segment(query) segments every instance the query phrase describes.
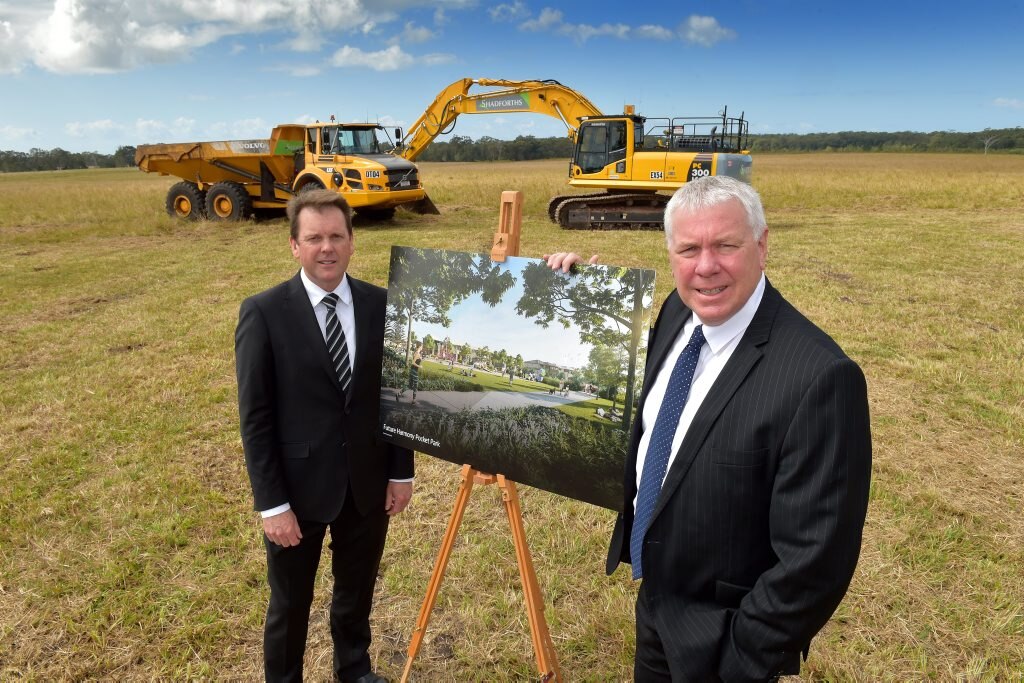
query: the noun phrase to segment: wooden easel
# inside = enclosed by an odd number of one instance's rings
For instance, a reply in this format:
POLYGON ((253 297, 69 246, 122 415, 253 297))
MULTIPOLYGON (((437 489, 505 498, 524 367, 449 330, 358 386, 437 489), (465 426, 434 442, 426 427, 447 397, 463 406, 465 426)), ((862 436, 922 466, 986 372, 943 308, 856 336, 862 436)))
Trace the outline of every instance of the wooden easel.
MULTIPOLYGON (((461 472, 461 482, 453 509, 408 649, 406 662, 401 681, 407 683, 416 656, 421 646, 449 559, 474 483, 485 485, 498 483, 512 532, 536 661, 541 681, 563 681, 545 618, 543 600, 526 540, 516 483, 499 474, 495 475, 482 473, 465 464, 461 472)), ((518 256, 522 209, 522 193, 518 191, 504 191, 501 197, 499 230, 494 236, 491 253, 492 260, 503 262, 507 256, 518 256)))

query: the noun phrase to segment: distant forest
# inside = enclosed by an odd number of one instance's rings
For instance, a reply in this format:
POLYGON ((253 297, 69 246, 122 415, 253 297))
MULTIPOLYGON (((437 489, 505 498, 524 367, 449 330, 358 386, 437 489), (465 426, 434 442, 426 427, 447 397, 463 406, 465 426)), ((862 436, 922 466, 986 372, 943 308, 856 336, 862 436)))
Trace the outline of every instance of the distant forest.
MULTIPOLYGON (((1024 153, 1024 126, 967 133, 940 131, 927 133, 915 132, 870 132, 856 131, 827 133, 750 135, 751 152, 929 152, 1024 153)), ((433 162, 456 161, 515 161, 557 158, 568 159, 572 153, 572 142, 566 137, 539 138, 531 136, 520 136, 513 140, 501 140, 485 136, 475 141, 466 136, 453 136, 450 140, 432 142, 420 156, 418 160, 433 162)), ((74 153, 58 148, 46 150, 36 148, 28 152, 0 151, 0 172, 126 167, 134 166, 135 146, 121 146, 112 154, 89 152, 74 153)))

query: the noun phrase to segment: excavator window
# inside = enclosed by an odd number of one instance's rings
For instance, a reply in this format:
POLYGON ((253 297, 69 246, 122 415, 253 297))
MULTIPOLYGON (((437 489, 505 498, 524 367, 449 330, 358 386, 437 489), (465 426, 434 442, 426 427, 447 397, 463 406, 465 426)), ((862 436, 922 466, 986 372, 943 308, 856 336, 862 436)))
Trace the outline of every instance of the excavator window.
POLYGON ((581 127, 577 157, 577 162, 583 173, 594 173, 599 171, 609 164, 626 158, 626 121, 595 121, 586 123, 581 127))

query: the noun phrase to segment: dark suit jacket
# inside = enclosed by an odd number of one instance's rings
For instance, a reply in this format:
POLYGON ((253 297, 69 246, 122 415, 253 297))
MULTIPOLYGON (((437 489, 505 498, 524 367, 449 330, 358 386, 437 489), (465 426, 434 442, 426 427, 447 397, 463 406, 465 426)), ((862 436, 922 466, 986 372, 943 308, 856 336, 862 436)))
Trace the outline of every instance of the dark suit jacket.
MULTIPOLYGON (((666 477, 643 548, 644 589, 675 680, 755 680, 799 671, 799 654, 830 617, 848 588, 859 554, 870 480, 871 448, 866 384, 862 372, 825 333, 812 324, 768 284, 754 319, 697 412, 666 477)), ((665 302, 652 333, 644 388, 650 388, 667 352, 690 314, 675 292, 665 302)), ((625 503, 613 535, 606 569, 611 573, 620 561, 629 562, 629 542, 636 489, 636 459, 642 420, 635 421, 625 475, 625 503)))
POLYGON ((331 522, 340 512, 349 487, 359 512, 364 514, 374 506, 383 507, 388 478, 405 479, 413 477, 412 452, 377 440, 386 295, 385 289, 349 277, 354 307, 356 345, 351 400, 346 401, 301 278, 298 273, 290 280, 245 300, 241 305, 235 343, 241 431, 246 461, 257 510, 266 510, 288 502, 300 520, 331 522))

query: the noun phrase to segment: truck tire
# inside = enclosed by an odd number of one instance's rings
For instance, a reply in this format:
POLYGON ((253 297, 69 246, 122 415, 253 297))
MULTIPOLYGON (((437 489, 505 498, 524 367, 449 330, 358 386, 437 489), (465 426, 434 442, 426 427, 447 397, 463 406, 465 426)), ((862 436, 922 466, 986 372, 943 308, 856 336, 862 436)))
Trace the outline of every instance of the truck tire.
POLYGON ((205 217, 205 192, 199 189, 197 185, 186 181, 175 183, 169 190, 165 202, 167 213, 172 217, 190 220, 197 220, 205 217))
POLYGON ((318 179, 314 177, 308 181, 299 188, 298 192, 301 193, 317 190, 321 190, 326 189, 323 183, 318 179))
POLYGON ((393 206, 389 208, 362 208, 357 210, 356 212, 360 217, 370 221, 378 222, 379 221, 388 221, 394 218, 396 210, 393 206))
POLYGON ((206 209, 208 217, 212 220, 241 220, 248 219, 252 214, 253 209, 251 197, 242 185, 229 181, 222 181, 214 184, 206 196, 206 209))

